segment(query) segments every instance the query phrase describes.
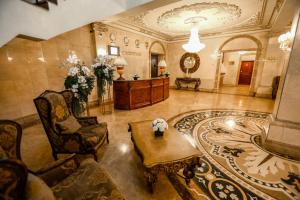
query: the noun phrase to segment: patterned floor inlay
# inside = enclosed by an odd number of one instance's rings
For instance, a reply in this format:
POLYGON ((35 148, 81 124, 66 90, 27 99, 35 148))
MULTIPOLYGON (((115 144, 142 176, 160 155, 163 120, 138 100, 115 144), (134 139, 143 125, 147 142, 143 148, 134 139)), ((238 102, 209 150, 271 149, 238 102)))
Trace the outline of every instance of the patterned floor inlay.
MULTIPOLYGON (((198 187, 208 195, 212 199, 231 199, 235 200, 246 199, 252 200, 257 199, 300 199, 300 161, 281 155, 274 154, 264 149, 261 144, 261 136, 268 126, 268 113, 264 113, 248 111, 216 110, 203 110, 201 111, 195 111, 183 114, 169 120, 169 123, 175 127, 181 134, 185 134, 189 137, 189 141, 201 151, 204 155, 196 170, 196 175, 194 179, 195 184, 188 187, 198 187)), ((192 188, 187 189, 192 190, 192 188)))

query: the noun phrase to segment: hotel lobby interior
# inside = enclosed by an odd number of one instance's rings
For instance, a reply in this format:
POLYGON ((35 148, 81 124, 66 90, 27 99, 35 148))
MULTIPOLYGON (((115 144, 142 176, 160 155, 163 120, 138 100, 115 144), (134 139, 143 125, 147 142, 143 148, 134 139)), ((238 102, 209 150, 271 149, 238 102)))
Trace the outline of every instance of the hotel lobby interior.
POLYGON ((300 0, 76 0, 0 0, 0 200, 170 200, 251 200, 278 199, 283 200, 300 199, 300 0))

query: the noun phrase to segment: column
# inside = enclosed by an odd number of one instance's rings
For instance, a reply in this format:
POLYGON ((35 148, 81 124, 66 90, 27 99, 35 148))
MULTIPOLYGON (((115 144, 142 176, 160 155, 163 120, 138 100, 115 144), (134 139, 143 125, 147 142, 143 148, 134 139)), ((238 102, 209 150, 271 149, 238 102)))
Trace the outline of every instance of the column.
POLYGON ((297 12, 297 16, 295 17, 291 32, 295 33, 294 40, 288 63, 284 70, 283 74, 281 77, 281 82, 279 88, 279 92, 276 101, 274 111, 272 115, 272 120, 267 133, 264 144, 266 148, 272 151, 289 155, 295 157, 300 158, 300 29, 299 12, 297 12))

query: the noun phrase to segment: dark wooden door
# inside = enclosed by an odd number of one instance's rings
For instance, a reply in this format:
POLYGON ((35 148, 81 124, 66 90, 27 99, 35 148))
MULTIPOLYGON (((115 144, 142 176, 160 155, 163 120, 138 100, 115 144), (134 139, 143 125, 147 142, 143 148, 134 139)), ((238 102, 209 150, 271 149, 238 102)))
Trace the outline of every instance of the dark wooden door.
POLYGON ((242 61, 241 64, 239 79, 238 85, 239 84, 246 85, 250 85, 252 76, 253 69, 254 63, 254 61, 242 61))
POLYGON ((152 78, 157 77, 158 77, 158 55, 152 54, 151 55, 151 76, 152 78))

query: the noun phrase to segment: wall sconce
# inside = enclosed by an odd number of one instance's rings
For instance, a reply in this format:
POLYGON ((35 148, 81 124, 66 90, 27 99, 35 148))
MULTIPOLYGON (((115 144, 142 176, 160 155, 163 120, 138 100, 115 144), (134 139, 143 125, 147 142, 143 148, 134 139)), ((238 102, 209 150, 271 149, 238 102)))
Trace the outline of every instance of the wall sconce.
POLYGON ((285 33, 281 35, 278 37, 278 41, 280 44, 280 46, 279 46, 281 50, 286 51, 291 51, 291 48, 293 36, 292 36, 291 32, 286 32, 288 33, 285 33))

